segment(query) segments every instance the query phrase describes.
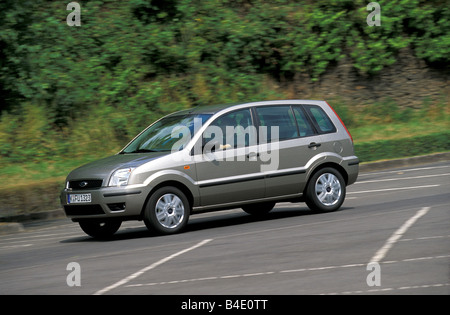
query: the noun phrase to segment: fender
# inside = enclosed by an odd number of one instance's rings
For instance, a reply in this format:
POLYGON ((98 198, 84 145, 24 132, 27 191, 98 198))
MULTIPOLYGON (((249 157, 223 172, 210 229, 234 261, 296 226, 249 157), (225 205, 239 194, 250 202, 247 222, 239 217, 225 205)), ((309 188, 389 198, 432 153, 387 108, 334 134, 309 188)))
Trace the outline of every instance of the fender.
POLYGON ((194 204, 197 204, 197 199, 199 195, 199 191, 197 182, 191 177, 185 173, 177 170, 163 170, 152 174, 144 181, 143 186, 152 186, 152 189, 160 184, 165 182, 174 181, 180 183, 188 188, 194 198, 194 204))
POLYGON ((336 153, 332 152, 324 152, 314 156, 311 160, 310 159, 306 165, 307 174, 306 177, 309 180, 310 177, 318 167, 323 164, 328 163, 333 163, 339 165, 341 165, 345 161, 343 157, 336 153))

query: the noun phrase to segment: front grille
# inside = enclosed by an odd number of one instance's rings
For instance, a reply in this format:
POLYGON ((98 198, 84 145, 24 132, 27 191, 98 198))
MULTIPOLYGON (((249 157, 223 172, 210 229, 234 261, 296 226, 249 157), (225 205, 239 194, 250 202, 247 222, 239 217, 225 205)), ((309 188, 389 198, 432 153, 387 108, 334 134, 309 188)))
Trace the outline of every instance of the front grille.
POLYGON ((102 184, 103 180, 99 179, 89 179, 85 180, 81 180, 69 181, 69 188, 76 190, 90 189, 94 188, 98 188, 102 186, 102 184))
POLYGON ((92 205, 65 205, 64 208, 66 215, 70 216, 73 215, 91 215, 104 214, 104 212, 101 206, 99 205, 94 204, 92 205))

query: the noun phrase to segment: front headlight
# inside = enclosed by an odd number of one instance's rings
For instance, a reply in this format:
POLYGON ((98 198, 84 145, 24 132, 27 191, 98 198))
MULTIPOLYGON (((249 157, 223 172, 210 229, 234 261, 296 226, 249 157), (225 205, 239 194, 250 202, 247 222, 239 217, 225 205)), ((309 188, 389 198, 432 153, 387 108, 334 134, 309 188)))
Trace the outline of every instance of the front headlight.
POLYGON ((128 181, 131 174, 134 169, 135 168, 124 168, 126 169, 122 169, 116 170, 110 178, 108 186, 124 186, 128 184, 128 181))

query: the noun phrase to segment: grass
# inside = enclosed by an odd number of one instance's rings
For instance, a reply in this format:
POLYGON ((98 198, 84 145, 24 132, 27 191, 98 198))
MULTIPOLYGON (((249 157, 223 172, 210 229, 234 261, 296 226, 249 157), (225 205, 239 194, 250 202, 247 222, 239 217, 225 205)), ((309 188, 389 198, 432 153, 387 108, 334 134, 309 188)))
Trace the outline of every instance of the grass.
POLYGON ((111 154, 99 154, 96 156, 92 156, 74 159, 65 159, 53 161, 53 160, 34 163, 30 163, 10 164, 0 168, 0 181, 1 183, 0 190, 14 186, 39 184, 46 181, 51 180, 58 182, 60 182, 63 186, 65 178, 70 171, 82 165, 109 155, 111 154))
POLYGON ((421 121, 423 122, 414 121, 402 123, 376 124, 372 124, 365 126, 353 128, 349 128, 350 133, 351 133, 355 143, 359 143, 380 140, 392 140, 438 133, 442 132, 446 130, 450 130, 448 121, 444 120, 438 120, 434 121, 421 121))
MULTIPOLYGON (((408 111, 406 116, 398 109, 390 116, 378 114, 374 115, 375 111, 381 108, 368 108, 350 111, 348 107, 336 105, 335 107, 351 133, 356 145, 369 144, 382 140, 393 140, 418 137, 450 131, 450 123, 449 106, 441 104, 438 108, 429 106, 427 110, 408 111)), ((102 149, 93 154, 85 155, 78 155, 72 158, 49 157, 49 159, 36 162, 17 162, 0 160, 0 190, 16 186, 38 184, 49 180, 63 184, 66 177, 71 170, 88 162, 111 155, 121 148, 115 147, 106 152, 102 149)), ((431 149, 428 153, 445 152, 445 148, 436 147, 431 149)), ((392 152, 386 152, 386 157, 395 156, 392 152)))

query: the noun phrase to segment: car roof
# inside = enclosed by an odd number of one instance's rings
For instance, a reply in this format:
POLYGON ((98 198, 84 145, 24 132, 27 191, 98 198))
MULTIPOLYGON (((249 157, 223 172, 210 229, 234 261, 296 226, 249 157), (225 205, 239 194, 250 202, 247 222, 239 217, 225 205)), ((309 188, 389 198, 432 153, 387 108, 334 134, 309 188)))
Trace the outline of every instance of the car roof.
POLYGON ((174 114, 178 115, 197 114, 215 114, 223 110, 235 107, 259 106, 270 105, 274 106, 279 105, 309 104, 313 105, 314 104, 324 103, 324 101, 316 100, 304 100, 297 99, 293 100, 275 100, 267 101, 245 102, 213 105, 199 106, 194 107, 174 113, 174 114))

